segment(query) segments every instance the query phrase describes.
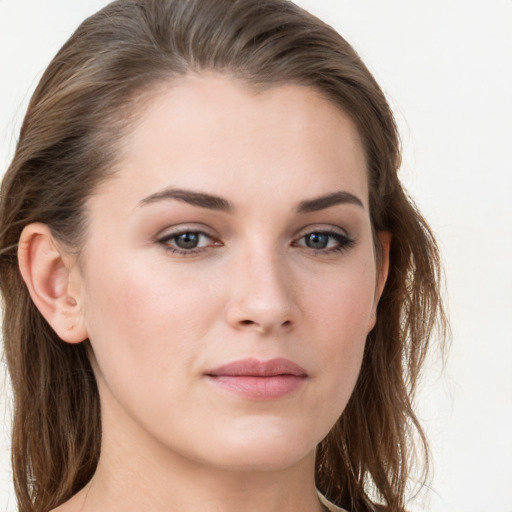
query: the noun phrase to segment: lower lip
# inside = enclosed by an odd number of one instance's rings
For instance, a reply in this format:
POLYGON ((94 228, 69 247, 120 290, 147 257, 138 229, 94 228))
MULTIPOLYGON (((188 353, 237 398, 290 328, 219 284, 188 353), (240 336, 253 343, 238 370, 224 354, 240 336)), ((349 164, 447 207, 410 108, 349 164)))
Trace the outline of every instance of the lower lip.
POLYGON ((306 376, 282 375, 270 376, 266 377, 256 376, 226 376, 220 375, 218 376, 208 376, 210 381, 221 388, 244 397, 257 400, 271 400, 284 397, 299 389, 305 383, 306 376))

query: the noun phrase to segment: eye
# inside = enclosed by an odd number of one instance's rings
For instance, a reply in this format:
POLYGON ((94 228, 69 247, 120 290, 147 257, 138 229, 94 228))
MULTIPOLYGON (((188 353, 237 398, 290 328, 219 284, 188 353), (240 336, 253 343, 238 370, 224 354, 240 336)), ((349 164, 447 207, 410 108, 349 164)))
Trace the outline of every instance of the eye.
POLYGON ((354 240, 341 233, 333 231, 319 231, 321 230, 308 233, 298 239, 295 245, 309 248, 317 252, 325 253, 340 252, 349 248, 355 244, 354 240))
POLYGON ((317 232, 319 233, 313 233, 309 234, 304 237, 305 241, 305 245, 313 249, 324 249, 328 247, 330 242, 332 242, 332 237, 325 233, 317 232))
POLYGON ((175 245, 181 249, 193 249, 197 248, 202 240, 205 236, 197 232, 190 232, 177 235, 173 237, 175 245))
POLYGON ((189 254, 198 252, 210 246, 220 245, 220 243, 207 234, 201 231, 187 230, 168 234, 158 239, 158 243, 162 244, 166 250, 176 253, 189 254))

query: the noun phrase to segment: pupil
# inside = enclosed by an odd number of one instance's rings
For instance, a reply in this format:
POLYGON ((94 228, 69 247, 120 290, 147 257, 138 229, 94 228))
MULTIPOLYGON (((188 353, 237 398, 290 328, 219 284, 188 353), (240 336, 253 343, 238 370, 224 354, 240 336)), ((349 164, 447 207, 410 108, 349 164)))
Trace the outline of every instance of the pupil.
POLYGON ((329 236, 321 233, 313 233, 306 236, 306 245, 311 248, 318 249, 324 249, 328 246, 329 236))
POLYGON ((176 245, 183 249, 192 249, 197 247, 199 240, 199 235, 196 233, 184 233, 176 237, 176 245))

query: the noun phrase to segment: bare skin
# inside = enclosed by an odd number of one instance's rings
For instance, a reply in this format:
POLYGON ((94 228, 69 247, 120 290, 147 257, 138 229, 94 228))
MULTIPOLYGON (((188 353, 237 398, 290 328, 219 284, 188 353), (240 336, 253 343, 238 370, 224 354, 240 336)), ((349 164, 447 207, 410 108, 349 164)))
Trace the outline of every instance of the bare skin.
POLYGON ((294 85, 277 86, 259 93, 222 75, 199 75, 172 83, 152 99, 124 143, 119 169, 88 201, 89 233, 79 263, 59 248, 43 225, 34 225, 23 234, 27 252, 19 263, 36 304, 62 338, 72 344, 89 337, 94 352, 93 363, 102 405, 102 451, 96 474, 86 488, 53 512, 204 512, 322 512, 314 484, 315 450, 345 408, 359 373, 366 336, 375 324, 376 307, 387 275, 388 235, 380 234, 385 252, 381 267, 377 268, 369 213, 365 155, 357 131, 347 115, 311 88, 294 85), (279 376, 223 375, 223 367, 241 361, 273 368, 279 376), (302 369, 291 376, 275 368, 282 364, 302 369))

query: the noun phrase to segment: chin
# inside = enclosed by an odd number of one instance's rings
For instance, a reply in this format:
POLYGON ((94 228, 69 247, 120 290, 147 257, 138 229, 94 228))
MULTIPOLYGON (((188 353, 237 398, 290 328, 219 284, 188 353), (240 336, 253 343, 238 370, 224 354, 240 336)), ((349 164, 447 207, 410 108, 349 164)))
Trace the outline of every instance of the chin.
POLYGON ((220 436, 211 437, 209 449, 205 454, 209 452, 211 463, 219 468, 230 471, 278 471, 292 467, 308 456, 314 456, 317 445, 325 434, 319 433, 304 432, 299 428, 288 428, 284 425, 280 428, 274 424, 270 426, 261 420, 254 420, 247 423, 246 428, 233 430, 220 436))
POLYGON ((257 472, 272 472, 283 471, 296 465, 309 455, 314 454, 316 446, 308 451, 301 450, 297 450, 297 447, 286 447, 281 444, 275 443, 272 446, 269 442, 270 445, 250 450, 246 445, 243 450, 236 450, 230 451, 228 448, 225 453, 214 462, 214 465, 223 470, 242 473, 257 472))

